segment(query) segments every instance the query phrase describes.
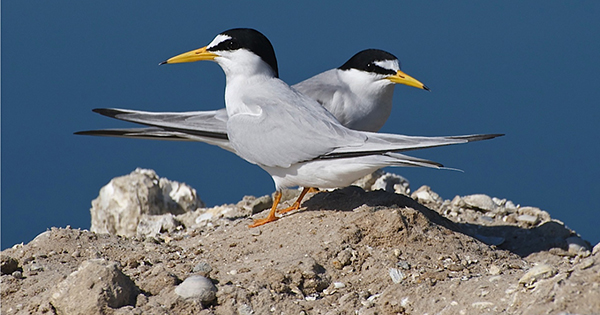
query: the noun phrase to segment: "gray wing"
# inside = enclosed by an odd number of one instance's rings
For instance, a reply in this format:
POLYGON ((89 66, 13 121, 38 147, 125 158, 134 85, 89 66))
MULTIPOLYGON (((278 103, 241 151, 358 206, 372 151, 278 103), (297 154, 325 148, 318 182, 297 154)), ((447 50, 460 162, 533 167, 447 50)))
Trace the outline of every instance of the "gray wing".
POLYGON ((503 134, 481 134, 453 136, 430 137, 420 136, 409 136, 394 134, 363 132, 368 138, 362 146, 349 146, 339 147, 324 155, 317 157, 320 159, 325 159, 351 157, 376 154, 382 154, 388 152, 401 152, 457 144, 493 139, 497 137, 503 136, 503 134))
POLYGON ((148 128, 136 128, 114 129, 107 129, 83 131, 75 132, 76 135, 106 136, 111 137, 116 137, 140 139, 160 140, 181 141, 190 141, 203 142, 209 144, 218 146, 229 151, 234 151, 231 147, 228 139, 221 136, 208 136, 194 135, 189 133, 176 131, 169 131, 162 128, 154 127, 148 128))
POLYGON ((366 141, 367 137, 361 133, 344 127, 326 109, 310 98, 288 87, 280 80, 269 84, 268 88, 258 89, 250 95, 246 95, 242 102, 249 108, 255 108, 256 112, 252 114, 248 113, 238 114, 229 117, 228 126, 228 134, 237 153, 242 157, 252 163, 269 167, 288 167, 293 164, 314 159, 319 156, 327 154, 340 147, 355 146, 361 146, 366 141))
POLYGON ((227 114, 226 109, 215 110, 211 111, 198 111, 175 113, 177 112, 151 112, 111 108, 93 109, 93 111, 102 115, 117 119, 149 126, 162 128, 166 130, 180 131, 192 134, 211 135, 221 134, 226 136, 227 132, 226 126, 227 118, 227 114))
POLYGON ((329 107, 333 100, 335 94, 342 91, 347 88, 347 85, 341 84, 337 75, 336 69, 332 69, 316 75, 292 86, 292 88, 315 100, 331 112, 333 112, 329 107))

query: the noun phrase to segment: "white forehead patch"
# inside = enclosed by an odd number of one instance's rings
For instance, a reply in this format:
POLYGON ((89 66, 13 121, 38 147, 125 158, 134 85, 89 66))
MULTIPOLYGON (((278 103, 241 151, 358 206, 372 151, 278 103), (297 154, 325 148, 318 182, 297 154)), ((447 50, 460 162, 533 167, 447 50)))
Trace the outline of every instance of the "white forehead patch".
POLYGON ((375 61, 374 64, 382 68, 391 70, 396 71, 400 70, 399 63, 397 59, 395 60, 383 60, 375 61))
POLYGON ((232 37, 228 35, 218 34, 208 46, 207 44, 207 49, 209 49, 219 44, 224 41, 232 39, 232 37))

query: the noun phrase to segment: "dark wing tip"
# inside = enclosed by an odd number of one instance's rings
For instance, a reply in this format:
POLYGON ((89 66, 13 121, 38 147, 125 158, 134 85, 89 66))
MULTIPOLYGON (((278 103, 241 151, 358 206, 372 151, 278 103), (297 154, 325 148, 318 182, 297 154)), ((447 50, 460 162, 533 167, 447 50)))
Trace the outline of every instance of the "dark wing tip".
POLYGON ((158 64, 159 66, 162 65, 166 64, 169 62, 167 61, 163 61, 158 64))
POLYGON ((115 109, 107 108, 95 108, 97 109, 93 109, 92 111, 99 114, 113 118, 115 118, 117 115, 123 113, 120 111, 115 109))
POLYGON ((423 89, 427 91, 431 91, 431 89, 425 85, 423 85, 423 89))

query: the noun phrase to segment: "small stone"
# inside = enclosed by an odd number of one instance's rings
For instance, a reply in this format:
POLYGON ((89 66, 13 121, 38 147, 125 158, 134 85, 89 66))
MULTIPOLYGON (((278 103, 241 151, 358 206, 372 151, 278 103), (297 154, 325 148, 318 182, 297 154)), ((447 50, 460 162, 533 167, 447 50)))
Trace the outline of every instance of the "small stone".
POLYGON ((399 270, 395 268, 390 268, 389 270, 389 274, 393 282, 397 284, 401 282, 404 278, 404 277, 403 273, 399 270))
POLYGON ((12 276, 17 279, 23 279, 23 275, 21 271, 17 270, 12 273, 12 276))
POLYGON ((211 266, 208 262, 204 261, 202 261, 198 263, 193 267, 192 272, 196 273, 200 273, 201 275, 206 276, 213 270, 211 266))
POLYGON ((515 219, 519 222, 531 225, 534 225, 538 223, 539 219, 535 216, 526 214, 521 214, 523 215, 520 215, 515 219))
POLYGON ((337 289, 344 288, 347 286, 344 283, 340 282, 333 282, 334 289, 335 288, 337 289))
POLYGON ((539 280, 549 278, 555 275, 557 271, 553 266, 546 264, 541 264, 532 268, 521 277, 518 282, 524 286, 528 287, 532 285, 539 280))
POLYGON ((239 315, 250 315, 254 314, 254 311, 250 305, 243 303, 244 304, 240 304, 237 309, 239 315))
POLYGON ((566 238, 566 241, 568 245, 568 252, 573 255, 577 255, 585 257, 589 256, 591 251, 590 247, 586 241, 577 236, 574 236, 566 238))
POLYGON ((51 293, 50 300, 52 304, 56 309, 56 313, 61 314, 101 314, 108 313, 109 309, 119 308, 127 305, 134 306, 139 291, 134 282, 119 269, 117 263, 108 261, 101 259, 91 259, 83 262, 80 266, 77 271, 72 272, 66 279, 56 285, 51 293))
POLYGON ((485 211, 492 211, 496 210, 497 206, 493 201, 491 197, 483 194, 476 194, 472 195, 466 196, 462 198, 465 203, 469 207, 485 211))
POLYGON ((410 268, 410 264, 407 262, 403 260, 401 260, 396 263, 397 267, 398 267, 405 270, 409 270, 410 268))
POLYGON ((216 296, 217 289, 214 285, 211 280, 205 277, 197 275, 192 275, 184 280, 184 281, 175 288, 175 293, 179 296, 184 299, 194 299, 204 304, 210 304, 215 300, 216 296))
POLYGON ((411 194, 411 198, 416 200, 421 203, 440 203, 444 201, 442 199, 437 193, 433 192, 429 186, 423 185, 416 191, 411 194))
POLYGON ((488 273, 491 275, 499 275, 501 273, 501 269, 497 265, 493 264, 492 263, 488 269, 488 273))

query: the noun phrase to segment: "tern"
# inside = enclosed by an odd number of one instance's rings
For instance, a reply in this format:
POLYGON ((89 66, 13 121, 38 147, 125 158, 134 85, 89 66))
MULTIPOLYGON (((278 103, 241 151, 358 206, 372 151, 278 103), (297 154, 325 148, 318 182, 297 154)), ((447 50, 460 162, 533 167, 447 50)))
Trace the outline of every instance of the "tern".
MULTIPOLYGON (((245 160, 259 166, 270 174, 276 186, 275 199, 267 218, 256 220, 250 227, 259 226, 278 219, 276 213, 282 189, 296 186, 326 188, 346 187, 355 180, 380 168, 388 166, 416 166, 442 168, 442 164, 404 155, 399 152, 496 138, 502 134, 488 134, 441 137, 420 137, 353 130, 344 126, 318 102, 292 88, 278 78, 278 68, 274 50, 269 40, 261 33, 253 29, 239 28, 220 33, 206 46, 171 58, 160 64, 168 64, 206 60, 214 61, 222 68, 226 77, 225 102, 227 114, 226 133, 232 151, 245 160)), ((308 188, 305 188, 294 205, 299 205, 308 188)))

